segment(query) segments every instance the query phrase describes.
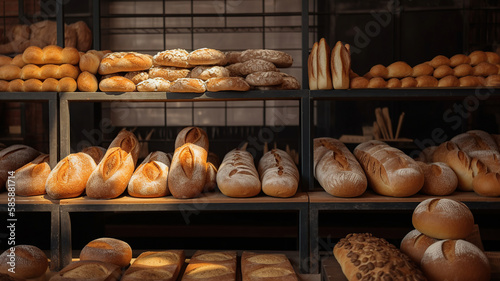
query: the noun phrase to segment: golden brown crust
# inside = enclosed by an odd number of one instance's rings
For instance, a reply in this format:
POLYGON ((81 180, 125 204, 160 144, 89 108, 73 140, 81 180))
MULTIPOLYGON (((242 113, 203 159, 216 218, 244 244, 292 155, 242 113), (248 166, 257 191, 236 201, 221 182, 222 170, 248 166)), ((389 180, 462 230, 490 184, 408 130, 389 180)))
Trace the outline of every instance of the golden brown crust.
POLYGON ((242 253, 241 261, 242 275, 243 280, 254 281, 261 280, 290 281, 297 281, 298 278, 288 258, 283 254, 263 254, 248 252, 246 251, 242 253))
POLYGON ((491 63, 492 64, 500 64, 500 55, 494 52, 485 52, 487 57, 487 62, 491 63))
POLYGON ((137 91, 142 92, 166 92, 170 91, 171 82, 161 77, 158 77, 154 78, 150 78, 138 83, 136 87, 137 91))
POLYGON ((187 143, 191 143, 205 149, 208 153, 209 149, 209 141, 208 136, 205 130, 200 127, 185 127, 177 134, 174 145, 174 150, 182 146, 187 143))
POLYGON ((40 152, 28 146, 24 145, 12 145, 0 151, 0 190, 4 190, 6 185, 7 180, 9 171, 14 171, 28 163, 40 155, 40 152))
POLYGON ((186 50, 182 49, 170 49, 172 50, 167 50, 160 52, 157 53, 153 58, 154 65, 161 66, 170 66, 174 67, 187 68, 191 67, 188 62, 188 58, 189 54, 186 50))
POLYGON ((151 68, 153 62, 150 56, 148 55, 135 52, 113 52, 105 55, 102 59, 99 66, 98 73, 103 75, 121 72, 127 72, 147 70, 147 69, 151 68))
POLYGON ((82 92, 95 92, 99 89, 99 84, 97 79, 94 74, 90 73, 91 72, 83 71, 78 77, 77 82, 78 90, 82 92))
POLYGON ((8 64, 10 65, 4 65, 0 67, 0 80, 6 80, 10 81, 11 80, 20 79, 21 77, 21 68, 17 66, 8 64))
POLYGON ((106 78, 100 81, 99 84, 99 90, 103 92, 132 92, 136 90, 136 85, 131 80, 126 78, 122 76, 115 76, 107 78, 106 78))
POLYGON ((272 86, 281 84, 283 82, 283 78, 281 74, 278 72, 272 71, 268 71, 266 72, 257 72, 247 75, 245 79, 248 84, 252 86, 272 86))
POLYGON ((371 78, 372 77, 380 77, 385 78, 383 77, 388 77, 388 71, 386 67, 385 66, 381 64, 377 64, 377 65, 372 66, 369 72, 371 78))
POLYGON ((188 64, 192 66, 201 65, 224 65, 226 61, 225 54, 219 50, 207 48, 202 48, 193 51, 188 54, 187 60, 188 64))
POLYGON ((406 77, 402 79, 401 80, 401 87, 404 88, 412 88, 417 87, 418 82, 417 81, 415 78, 411 77, 406 77))
POLYGON ((137 168, 130 179, 127 189, 129 195, 136 197, 149 198, 166 196, 170 194, 167 184, 167 179, 170 165, 170 161, 165 153, 160 151, 156 151, 149 154, 137 168))
POLYGON ((90 51, 80 56, 80 60, 79 65, 81 71, 87 71, 93 74, 97 74, 101 60, 101 56, 100 58, 95 52, 90 52, 90 51))
POLYGON ((285 151, 278 149, 272 149, 263 155, 259 161, 258 166, 258 170, 262 186, 262 191, 267 195, 277 197, 290 197, 294 196, 298 188, 299 178, 299 172, 293 160, 285 151))
POLYGON ((172 83, 169 89, 170 92, 189 93, 204 93, 206 90, 206 84, 203 80, 195 78, 179 78, 172 83))
POLYGON ((471 60, 469 56, 462 54, 456 54, 450 58, 450 65, 451 67, 455 67, 462 64, 466 64, 470 65, 471 60))
POLYGON ((15 195, 26 196, 42 195, 46 193, 45 188, 45 183, 51 171, 51 168, 49 164, 49 154, 43 154, 28 163, 15 171, 16 178, 16 182, 15 195))
POLYGON ((173 197, 178 198, 193 198, 198 196, 202 192, 206 182, 207 164, 207 150, 192 143, 185 143, 185 144, 175 149, 171 164, 168 180, 168 186, 173 197))
POLYGON ((314 42, 311 52, 309 55, 308 60, 308 68, 309 88, 311 90, 317 90, 318 88, 318 83, 317 78, 318 80, 317 66, 318 60, 317 62, 318 42, 314 42))
POLYGON ((367 87, 368 88, 386 88, 387 86, 387 82, 381 77, 375 77, 370 79, 368 84, 367 87))
POLYGON ((11 255, 15 254, 15 274, 8 275, 17 278, 14 280, 22 280, 42 277, 47 271, 49 263, 47 257, 43 251, 37 247, 32 245, 17 245, 12 247, 15 250, 11 252, 10 248, 4 251, 0 256, 0 277, 3 277, 2 273, 8 274, 12 264, 12 259, 11 255))
MULTIPOLYGON (((230 76, 230 73, 228 69, 222 66, 195 66, 197 67, 193 68, 189 74, 190 79, 191 78, 196 78, 201 79, 206 81, 207 80, 211 78, 215 78, 228 77, 230 76)), ((270 65, 274 66, 273 64, 270 65)))
POLYGON ((438 86, 438 81, 435 77, 431 76, 420 76, 416 78, 415 78, 417 82, 417 87, 423 87, 427 88, 436 87, 438 86))
POLYGON ((483 51, 477 50, 479 51, 473 51, 473 52, 469 54, 470 62, 471 65, 473 66, 477 65, 482 62, 486 62, 488 58, 485 52, 483 51))
POLYGON ((432 75, 434 71, 434 68, 428 63, 422 63, 413 67, 412 73, 411 77, 416 77, 426 75, 432 75))
POLYGON ((454 171, 445 163, 440 162, 430 163, 419 162, 418 163, 423 172, 424 176, 424 184, 421 190, 421 192, 428 195, 437 196, 441 196, 448 195, 452 193, 456 190, 458 183, 458 179, 454 171))
POLYGON ((67 47, 63 48, 55 45, 49 45, 43 48, 35 46, 30 46, 24 50, 23 55, 23 61, 27 64, 35 64, 39 65, 48 64, 70 64, 75 65, 79 63, 80 57, 79 53, 77 49, 73 47, 67 47))
POLYGON ((421 233, 416 228, 405 235, 401 242, 400 249, 403 253, 407 255, 414 263, 420 266, 420 263, 426 249, 431 245, 440 239, 433 238, 421 233))
POLYGON ((243 77, 223 77, 221 78, 212 78, 208 79, 206 83, 207 91, 215 92, 222 91, 246 91, 250 90, 250 86, 243 77))
POLYGON ((153 78, 160 77, 172 82, 180 78, 184 78, 189 77, 190 71, 189 69, 175 67, 167 66, 154 66, 149 69, 148 74, 148 78, 153 78))
MULTIPOLYGON (((148 71, 134 71, 132 72, 128 72, 123 76, 126 78, 130 80, 136 84, 136 85, 143 81, 144 81, 150 78, 148 71)), ((153 66, 149 71, 154 68, 153 66)))
POLYGON ((368 87, 369 81, 367 78, 363 77, 356 77, 350 80, 350 88, 355 89, 359 89, 366 88, 368 87))
POLYGON ((447 65, 442 65, 440 66, 434 70, 433 75, 435 78, 439 79, 449 75, 453 75, 454 73, 453 69, 449 66, 447 65))
POLYGON ((52 281, 81 281, 85 280, 106 281, 115 281, 119 280, 121 273, 121 268, 115 264, 99 261, 89 260, 87 261, 76 261, 71 263, 65 267, 50 279, 52 281))
POLYGON ((460 85, 459 79, 456 76, 450 75, 439 79, 438 83, 438 87, 459 87, 460 85))
POLYGON ((351 57, 349 51, 344 44, 340 41, 338 41, 333 48, 331 56, 331 60, 330 64, 332 77, 333 89, 348 89, 350 84, 351 57))
POLYGON ((413 71, 412 67, 410 66, 405 62, 401 61, 397 61, 387 66, 387 69, 388 73, 387 77, 382 77, 386 79, 395 78, 402 78, 407 77, 412 75, 413 71))
POLYGON ((495 64, 492 64, 488 62, 482 62, 473 67, 472 71, 472 75, 477 76, 482 76, 487 77, 485 76, 493 75, 498 73, 499 69, 495 64))
POLYGON ((92 261, 100 261, 114 264, 120 267, 124 267, 129 265, 132 258, 132 250, 129 244, 124 241, 113 238, 103 237, 91 241, 83 247, 80 253, 80 260, 85 261, 85 260, 92 261))
POLYGON ((450 59, 445 56, 441 55, 437 55, 428 63, 435 69, 442 65, 446 65, 450 66, 451 64, 451 63, 450 59))
POLYGON ((257 170, 254 163, 254 157, 248 152, 243 150, 235 149, 226 154, 221 164, 217 173, 217 182, 219 190, 225 195, 229 197, 250 197, 258 195, 261 190, 261 184, 257 170))
POLYGON ((453 75, 457 77, 462 77, 467 76, 472 74, 473 70, 472 66, 469 64, 461 64, 459 65, 454 67, 453 71, 453 75))
POLYGON ((185 260, 185 255, 183 250, 167 250, 165 251, 149 251, 141 253, 134 262, 125 272, 120 280, 125 281, 144 281, 153 280, 176 281, 185 260))

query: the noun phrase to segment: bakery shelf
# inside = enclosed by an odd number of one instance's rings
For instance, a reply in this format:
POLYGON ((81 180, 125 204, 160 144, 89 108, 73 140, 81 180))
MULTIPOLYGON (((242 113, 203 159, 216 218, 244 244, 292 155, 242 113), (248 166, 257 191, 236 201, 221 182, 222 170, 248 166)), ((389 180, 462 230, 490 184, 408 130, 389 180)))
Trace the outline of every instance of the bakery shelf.
POLYGON ((6 225, 12 222, 16 225, 18 222, 15 216, 16 212, 26 212, 41 213, 43 212, 50 213, 50 267, 53 270, 60 268, 60 225, 59 204, 59 200, 53 200, 44 195, 24 197, 22 196, 15 196, 15 211, 12 212, 14 216, 10 216, 11 211, 7 203, 9 199, 8 192, 2 192, 0 195, 0 212, 5 212, 7 215, 7 220, 6 225))
POLYGON ((70 262, 72 257, 71 226, 70 214, 76 212, 88 213, 89 212, 144 212, 151 211, 156 212, 167 211, 182 212, 229 211, 250 211, 254 210, 275 212, 273 211, 295 211, 298 215, 298 246, 302 272, 308 272, 309 251, 308 247, 309 235, 308 223, 309 211, 309 198, 307 193, 301 192, 290 198, 277 198, 266 196, 259 196, 251 198, 230 198, 225 196, 219 192, 212 192, 208 193, 203 193, 200 197, 192 199, 177 199, 170 196, 158 198, 136 198, 126 195, 115 199, 105 200, 91 199, 85 196, 71 199, 64 199, 60 201, 61 243, 61 262, 63 267, 70 262))
POLYGON ((484 100, 492 98, 496 99, 500 98, 500 92, 495 88, 472 88, 465 87, 461 88, 415 88, 385 89, 357 89, 335 90, 318 90, 310 91, 310 97, 313 99, 356 100, 376 99, 380 99, 384 100, 388 99, 395 100, 403 99, 410 100, 458 100, 470 97, 475 96, 480 100, 484 100))

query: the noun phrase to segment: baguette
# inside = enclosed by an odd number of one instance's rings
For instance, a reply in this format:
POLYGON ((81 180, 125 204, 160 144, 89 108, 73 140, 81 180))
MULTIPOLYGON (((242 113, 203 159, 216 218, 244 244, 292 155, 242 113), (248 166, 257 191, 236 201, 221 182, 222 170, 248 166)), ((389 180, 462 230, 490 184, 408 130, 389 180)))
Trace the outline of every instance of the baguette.
POLYGON ((311 52, 309 55, 308 60, 308 69, 309 89, 312 90, 318 90, 318 65, 317 67, 318 61, 318 42, 314 42, 311 52))
POLYGON ((317 58, 318 60, 317 65, 318 69, 317 72, 318 90, 327 90, 333 88, 332 82, 332 78, 330 65, 330 48, 328 44, 324 38, 321 38, 318 45, 318 50, 317 58))
POLYGON ((42 195, 46 193, 45 186, 46 181, 51 171, 51 168, 49 164, 49 154, 42 154, 36 158, 32 161, 20 168, 16 170, 15 174, 16 178, 16 182, 15 195, 26 196, 42 195))
POLYGON ((258 166, 258 171, 260 176, 262 191, 267 195, 277 197, 293 197, 297 191, 299 180, 299 172, 293 160, 285 151, 278 149, 272 149, 263 155, 260 160, 258 166))
POLYGON ((122 194, 126 189, 129 181, 134 171, 139 153, 139 142, 134 134, 126 130, 122 130, 111 143, 106 153, 101 161, 94 170, 87 181, 86 188, 87 197, 98 199, 108 199, 115 198, 122 194))
POLYGON ((390 146, 383 142, 374 140, 362 143, 355 148, 354 153, 365 172, 369 184, 376 193, 387 196, 400 197, 407 197, 416 194, 422 187, 424 183, 424 176, 421 169, 415 161, 400 150, 390 146))
POLYGON ((246 251, 242 253, 241 260, 242 281, 272 280, 289 281, 299 281, 296 273, 288 258, 283 254, 259 254, 246 251))
POLYGON ((149 251, 141 253, 132 264, 125 272, 123 276, 120 280, 123 281, 149 281, 156 280, 173 281, 177 280, 178 275, 185 260, 185 255, 183 250, 168 250, 164 251, 149 251))
POLYGON ((192 143, 185 143, 185 144, 175 149, 169 173, 167 184, 172 195, 176 198, 193 198, 198 196, 203 190, 205 185, 207 170, 207 150, 192 143))
POLYGON ((28 146, 24 145, 12 145, 0 151, 0 191, 4 190, 6 186, 7 179, 9 178, 9 172, 15 171, 28 163, 33 160, 40 155, 40 152, 28 146))
POLYGON ((235 251, 226 251, 222 252, 210 251, 197 251, 190 260, 190 261, 182 277, 181 281, 203 280, 210 281, 235 281, 236 279, 237 255, 235 251))
POLYGON ((159 197, 166 196, 170 194, 167 184, 167 180, 170 162, 165 152, 157 151, 149 154, 137 168, 133 174, 128 184, 128 194, 135 197, 159 197))
POLYGON ((330 138, 316 138, 314 141, 314 173, 315 177, 326 192, 334 196, 343 197, 357 197, 364 193, 367 187, 367 180, 364 172, 360 165, 354 156, 343 143, 336 139, 330 138))
POLYGON ((71 263, 65 267, 59 272, 50 279, 50 281, 82 281, 86 280, 99 281, 116 281, 120 280, 121 272, 121 268, 117 265, 105 262, 92 260, 87 260, 85 261, 76 261, 71 263))
POLYGON ((229 197, 250 197, 258 195, 261 190, 261 182, 259 178, 259 175, 255 166, 253 157, 248 151, 237 149, 233 149, 225 155, 217 174, 217 184, 220 192, 229 197))
POLYGON ((336 89, 349 89, 350 79, 351 59, 349 50, 347 48, 348 45, 343 45, 339 40, 333 48, 331 56, 331 65, 330 63, 331 68, 333 88, 336 89))

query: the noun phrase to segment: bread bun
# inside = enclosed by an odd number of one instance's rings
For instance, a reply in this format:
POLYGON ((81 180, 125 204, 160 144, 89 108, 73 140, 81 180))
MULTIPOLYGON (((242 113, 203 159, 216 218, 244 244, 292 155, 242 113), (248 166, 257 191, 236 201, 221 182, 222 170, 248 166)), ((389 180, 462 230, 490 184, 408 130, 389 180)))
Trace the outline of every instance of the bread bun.
POLYGON ((486 77, 490 75, 493 75, 498 74, 499 70, 499 68, 494 64, 493 64, 486 62, 482 62, 477 65, 473 67, 472 71, 472 75, 477 76, 481 76, 486 77))
POLYGON ((400 79, 396 78, 392 78, 387 81, 387 88, 401 88, 402 84, 400 79))
POLYGON ((442 198, 444 199, 430 198, 421 202, 415 209, 412 216, 412 222, 414 227, 422 233, 434 238, 441 239, 461 239, 465 238, 472 233, 474 225, 474 218, 470 210, 464 203, 450 199, 442 198))
POLYGON ((356 77, 350 80, 350 88, 355 89, 360 89, 367 88, 369 84, 369 80, 367 78, 363 77, 356 77))
POLYGON ((421 263, 421 267, 429 281, 441 281, 445 280, 466 281, 474 280, 475 281, 486 281, 490 280, 491 270, 487 256, 477 247, 473 244, 464 240, 443 240, 435 243, 428 247, 423 256, 421 263))
POLYGON ((402 79, 401 80, 401 88, 412 88, 417 87, 417 83, 418 84, 416 79, 412 77, 406 77, 402 79))
POLYGON ((431 76, 420 76, 414 79, 417 81, 417 87, 431 88, 439 86, 438 85, 438 81, 435 77, 431 76))
POLYGON ((77 83, 78 90, 82 92, 95 92, 99 89, 99 84, 97 79, 94 74, 90 73, 91 72, 84 71, 78 76, 77 83))
POLYGON ((401 242, 400 249, 403 253, 407 255, 412 261, 419 265, 426 249, 431 245, 440 240, 439 239, 433 238, 421 233, 416 228, 405 235, 401 242))
POLYGON ((448 195, 454 192, 458 185, 458 179, 454 171, 446 164, 442 162, 428 163, 421 162, 417 161, 424 174, 424 184, 421 190, 421 192, 428 195, 437 196, 441 196, 448 195))
POLYGON ((49 264, 48 259, 44 252, 36 246, 30 245, 17 245, 13 247, 13 252, 10 247, 0 255, 0 275, 5 274, 21 280, 40 277, 46 273, 49 264), (15 273, 10 272, 9 270, 12 266, 13 263, 15 268, 15 273), (14 258, 11 256, 14 255, 14 258))
POLYGON ((471 60, 469 56, 462 54, 456 54, 450 58, 450 65, 451 67, 455 67, 459 65, 464 64, 470 65, 471 60))
POLYGON ((369 74, 371 78, 376 77, 380 77, 384 78, 388 77, 388 72, 387 68, 383 65, 382 64, 378 64, 373 66, 372 66, 369 72, 369 74))
POLYGON ((461 64, 459 65, 454 67, 453 70, 453 75, 459 78, 460 77, 462 77, 472 75, 473 71, 473 67, 469 64, 461 64))
POLYGON ((387 86, 387 82, 381 77, 375 77, 370 79, 368 84, 367 87, 368 88, 386 88, 387 86))
POLYGON ((456 76, 452 75, 448 75, 450 76, 446 76, 440 79, 439 79, 437 87, 459 87, 460 85, 459 79, 456 76))
POLYGON ((112 238, 104 237, 93 240, 83 247, 80 253, 80 260, 95 260, 114 264, 119 266, 124 267, 129 265, 132 258, 132 250, 129 244, 124 241, 118 239, 112 238))
POLYGON ((417 77, 427 75, 432 75, 434 71, 434 68, 428 63, 422 63, 413 67, 412 74, 411 76, 413 77, 417 77))
POLYGON ((387 77, 382 77, 387 79, 392 78, 402 78, 407 77, 412 75, 413 71, 412 67, 410 66, 405 62, 401 61, 397 61, 387 66, 387 69, 388 73, 387 77))
POLYGON ((453 75, 454 73, 453 69, 450 66, 446 65, 442 65, 435 69, 432 75, 436 78, 439 79, 449 75, 453 75))
POLYGON ((491 75, 486 78, 485 82, 485 86, 490 87, 500 87, 500 75, 498 74, 494 75, 491 75))
POLYGON ((473 66, 477 65, 482 62, 486 62, 488 58, 485 52, 483 51, 477 50, 479 51, 473 51, 473 52, 469 54, 470 62, 471 65, 473 66))
POLYGON ((441 55, 437 55, 428 63, 435 69, 442 65, 451 65, 451 63, 450 59, 445 56, 441 55))

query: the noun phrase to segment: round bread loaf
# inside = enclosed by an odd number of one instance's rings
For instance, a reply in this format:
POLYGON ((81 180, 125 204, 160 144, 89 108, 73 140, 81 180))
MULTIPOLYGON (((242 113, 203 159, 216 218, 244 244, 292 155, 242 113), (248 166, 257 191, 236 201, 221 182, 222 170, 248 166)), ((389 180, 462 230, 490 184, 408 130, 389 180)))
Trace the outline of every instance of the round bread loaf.
POLYGON ((416 229, 415 229, 406 234, 402 241, 401 240, 400 250, 410 258, 414 262, 419 265, 426 249, 431 245, 440 240, 436 239, 423 234, 416 229))
POLYGON ((475 281, 485 281, 490 280, 491 270, 488 259, 484 253, 476 246, 471 243, 464 240, 443 240, 435 243, 428 247, 423 256, 421 262, 421 268, 429 281, 441 281, 445 280, 466 281, 474 280, 475 281))
POLYGON ((95 92, 99 89, 99 84, 97 79, 94 74, 90 73, 91 72, 84 71, 78 76, 77 83, 78 90, 82 92, 95 92))
POLYGON ((400 79, 396 78, 392 78, 387 81, 387 88, 401 88, 402 84, 400 79))
POLYGON ((42 154, 35 159, 29 163, 20 168, 15 171, 16 183, 15 194, 22 196, 29 196, 42 195, 46 193, 45 188, 45 183, 51 171, 51 168, 49 164, 49 154, 42 154))
POLYGON ((474 225, 474 218, 470 210, 464 203, 450 199, 445 198, 441 199, 434 198, 430 198, 421 202, 415 209, 412 216, 412 222, 414 227, 422 233, 434 238, 441 239, 461 239, 465 238, 472 233, 474 225))
POLYGON ((437 196, 441 196, 448 195, 454 192, 458 185, 458 179, 454 171, 446 164, 442 162, 428 163, 417 161, 424 174, 424 184, 421 190, 421 192, 428 195, 437 196))
POLYGON ((185 127, 177 134, 174 145, 174 149, 176 149, 187 143, 192 143, 203 148, 208 152, 209 150, 209 143, 208 136, 205 130, 199 127, 185 127))
POLYGON ((132 250, 129 244, 121 240, 113 238, 103 237, 94 240, 85 245, 80 254, 80 260, 94 260, 111 263, 119 266, 124 267, 129 265, 132 258, 132 250))
POLYGON ((21 279, 21 280, 40 277, 45 274, 49 265, 47 257, 43 251, 37 247, 32 245, 18 245, 13 247, 14 251, 11 252, 11 248, 4 251, 0 256, 0 276, 2 273, 13 277, 21 279), (13 264, 15 267, 15 273, 8 272, 13 264))
POLYGON ((293 62, 293 58, 288 54, 284 52, 276 50, 262 49, 249 49, 242 52, 239 61, 244 62, 253 59, 260 59, 265 60, 271 62, 277 66, 277 67, 284 68, 292 66, 293 62))

